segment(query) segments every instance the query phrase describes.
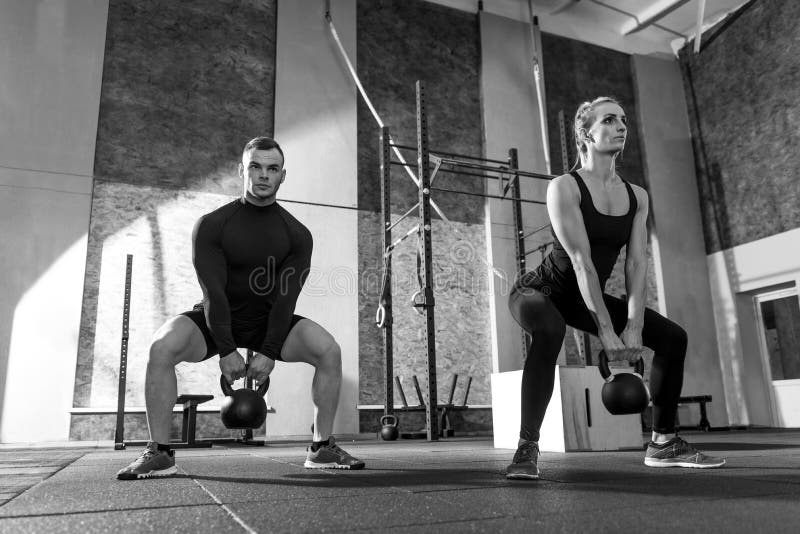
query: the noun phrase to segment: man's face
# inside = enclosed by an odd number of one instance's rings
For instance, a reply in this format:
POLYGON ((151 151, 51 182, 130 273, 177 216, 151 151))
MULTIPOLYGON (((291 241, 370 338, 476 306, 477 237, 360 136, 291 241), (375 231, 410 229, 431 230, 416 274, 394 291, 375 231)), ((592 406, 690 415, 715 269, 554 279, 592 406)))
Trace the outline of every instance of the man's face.
POLYGON ((278 190, 285 178, 285 171, 283 167, 283 159, 278 149, 261 150, 255 149, 244 153, 239 169, 239 175, 243 179, 247 193, 258 200, 274 200, 278 190))

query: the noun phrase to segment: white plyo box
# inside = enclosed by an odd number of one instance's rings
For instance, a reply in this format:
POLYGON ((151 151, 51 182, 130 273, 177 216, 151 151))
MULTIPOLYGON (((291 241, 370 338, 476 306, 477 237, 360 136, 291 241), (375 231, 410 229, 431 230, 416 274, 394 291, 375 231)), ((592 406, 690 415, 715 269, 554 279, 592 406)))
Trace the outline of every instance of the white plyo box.
MULTIPOLYGON (((556 452, 617 450, 643 448, 644 441, 639 414, 623 415, 611 415, 602 404, 601 391, 604 381, 596 367, 572 366, 556 366, 553 393, 541 427, 539 445, 541 451, 556 452)), ((494 448, 516 449, 519 437, 521 410, 521 388, 522 370, 491 374, 494 448)))

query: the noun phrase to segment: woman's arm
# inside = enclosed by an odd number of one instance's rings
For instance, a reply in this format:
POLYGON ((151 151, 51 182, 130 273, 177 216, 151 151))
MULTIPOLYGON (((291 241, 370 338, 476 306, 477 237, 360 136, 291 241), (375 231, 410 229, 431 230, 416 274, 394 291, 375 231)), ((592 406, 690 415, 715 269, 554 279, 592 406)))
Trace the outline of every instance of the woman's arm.
POLYGON ((627 247, 625 265, 625 280, 628 302, 628 315, 626 327, 621 337, 626 346, 637 347, 642 345, 641 335, 645 305, 647 261, 646 253, 647 241, 647 232, 646 221, 649 210, 649 201, 647 192, 638 186, 632 185, 637 199, 638 207, 633 222, 631 233, 627 247))
POLYGON ((552 227, 558 239, 569 256, 575 272, 580 293, 598 328, 598 337, 608 351, 624 347, 614 331, 610 316, 604 302, 601 288, 596 270, 591 258, 590 245, 580 207, 580 192, 573 178, 569 175, 563 175, 551 181, 547 191, 547 207, 552 227))

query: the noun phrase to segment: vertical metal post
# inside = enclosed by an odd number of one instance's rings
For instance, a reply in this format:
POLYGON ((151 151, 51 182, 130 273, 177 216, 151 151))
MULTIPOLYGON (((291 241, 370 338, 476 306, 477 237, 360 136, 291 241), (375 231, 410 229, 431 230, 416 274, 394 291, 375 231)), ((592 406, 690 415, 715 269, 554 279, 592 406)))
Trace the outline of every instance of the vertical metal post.
POLYGON ((383 224, 382 258, 385 271, 384 278, 387 289, 381 297, 381 304, 384 309, 383 343, 384 345, 385 377, 384 387, 385 391, 385 398, 384 415, 392 415, 394 411, 393 354, 392 299, 392 262, 391 255, 386 256, 386 252, 391 243, 391 187, 390 140, 389 127, 381 127, 379 156, 380 160, 381 194, 382 201, 381 209, 383 224))
POLYGON ((126 386, 127 362, 127 358, 129 334, 129 322, 133 255, 127 254, 123 309, 120 361, 120 366, 118 388, 118 398, 116 424, 115 439, 115 450, 121 450, 125 449, 124 436, 124 417, 126 386))
MULTIPOLYGON (((514 199, 512 203, 515 234, 515 247, 517 262, 517 276, 520 276, 527 271, 526 264, 526 257, 521 198, 522 198, 520 181, 518 176, 513 178, 512 190, 514 199)), ((513 174, 514 170, 519 170, 518 157, 518 153, 516 148, 510 148, 508 154, 508 159, 509 171, 513 174)), ((529 342, 528 337, 524 331, 521 331, 522 338, 523 360, 526 356, 529 342)))
POLYGON ((434 311, 435 302, 433 293, 431 221, 429 157, 425 90, 423 82, 417 80, 416 87, 417 121, 417 148, 419 179, 419 214, 422 226, 421 230, 423 238, 423 286, 427 339, 427 362, 428 400, 426 407, 427 440, 438 440, 439 434, 437 412, 438 401, 437 394, 434 311))

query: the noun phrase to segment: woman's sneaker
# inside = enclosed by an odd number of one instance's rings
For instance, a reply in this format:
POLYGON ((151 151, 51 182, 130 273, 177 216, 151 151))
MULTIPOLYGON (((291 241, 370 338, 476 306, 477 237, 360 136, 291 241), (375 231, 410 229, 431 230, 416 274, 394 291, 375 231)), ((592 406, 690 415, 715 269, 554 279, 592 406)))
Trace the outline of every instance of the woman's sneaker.
POLYGON ((506 478, 511 479, 538 479, 539 475, 538 464, 537 466, 539 451, 538 442, 532 441, 523 441, 518 447, 511 464, 507 467, 506 478))
POLYGON ((328 441, 328 445, 321 445, 315 452, 309 445, 307 456, 304 467, 312 469, 345 469, 356 470, 364 468, 365 463, 352 456, 336 445, 332 435, 328 441))
POLYGON ((128 466, 120 470, 117 474, 117 478, 121 480, 130 480, 154 477, 164 477, 174 475, 177 471, 174 458, 174 451, 158 450, 156 442, 149 442, 138 458, 128 466))
POLYGON ((676 436, 663 444, 657 444, 651 441, 648 445, 644 461, 644 464, 650 467, 674 467, 697 468, 715 468, 723 466, 726 462, 726 459, 714 458, 706 455, 698 451, 684 440, 676 436))

